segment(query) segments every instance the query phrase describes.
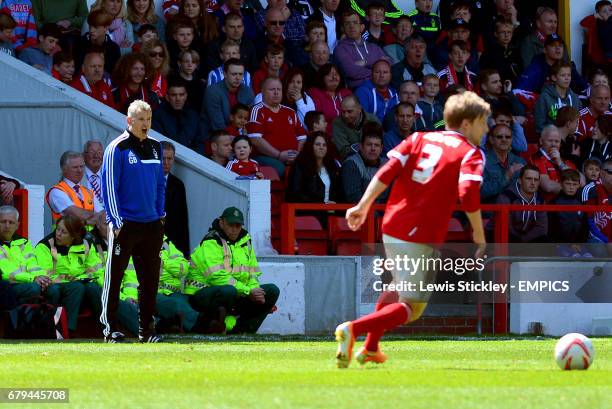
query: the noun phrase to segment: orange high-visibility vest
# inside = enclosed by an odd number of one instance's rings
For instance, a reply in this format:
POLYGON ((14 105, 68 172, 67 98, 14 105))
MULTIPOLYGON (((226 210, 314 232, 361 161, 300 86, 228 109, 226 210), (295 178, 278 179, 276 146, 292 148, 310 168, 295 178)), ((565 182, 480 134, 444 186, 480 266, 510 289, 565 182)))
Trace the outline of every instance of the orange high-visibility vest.
POLYGON ((80 190, 83 196, 83 200, 81 200, 74 189, 69 186, 66 182, 62 181, 52 187, 47 193, 45 197, 45 201, 51 210, 52 216, 54 222, 61 217, 61 214, 54 212, 49 203, 49 195, 52 189, 56 188, 67 194, 72 201, 75 206, 82 209, 94 212, 93 192, 89 189, 81 185, 79 185, 80 190))

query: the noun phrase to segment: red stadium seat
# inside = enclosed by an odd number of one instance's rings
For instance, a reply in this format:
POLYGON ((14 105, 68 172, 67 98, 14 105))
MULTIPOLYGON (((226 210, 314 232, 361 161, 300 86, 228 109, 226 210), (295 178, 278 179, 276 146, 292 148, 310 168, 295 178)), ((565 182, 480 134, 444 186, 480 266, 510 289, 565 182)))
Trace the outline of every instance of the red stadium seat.
POLYGON ((280 181, 280 176, 279 176, 277 171, 273 167, 269 166, 259 166, 259 169, 265 177, 263 178, 271 181, 280 181))
POLYGON ((350 229, 344 217, 334 216, 328 216, 328 231, 333 253, 340 255, 361 255, 362 240, 360 232, 355 232, 350 229))
POLYGON ((297 243, 297 254, 304 255, 327 255, 327 234, 323 229, 318 219, 313 216, 297 216, 295 219, 295 235, 297 243))
POLYGON ((446 242, 471 242, 472 240, 471 233, 471 229, 466 230, 458 219, 452 217, 449 222, 448 230, 446 238, 446 242))

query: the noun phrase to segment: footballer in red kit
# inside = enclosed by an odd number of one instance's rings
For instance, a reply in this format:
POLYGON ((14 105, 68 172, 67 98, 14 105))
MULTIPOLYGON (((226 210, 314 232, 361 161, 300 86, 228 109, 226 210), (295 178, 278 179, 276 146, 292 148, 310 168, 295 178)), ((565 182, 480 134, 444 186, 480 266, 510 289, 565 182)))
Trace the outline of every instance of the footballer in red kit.
MULTIPOLYGON (((447 130, 440 132, 418 132, 409 136, 396 147, 388 153, 389 160, 375 175, 358 204, 347 211, 346 218, 350 228, 357 231, 365 221, 371 206, 379 195, 393 182, 382 225, 386 257, 391 260, 396 256, 407 256, 413 259, 432 256, 436 250, 430 245, 444 242, 451 214, 458 200, 462 203, 473 230, 473 238, 478 247, 474 258, 483 257, 486 244, 480 209, 480 187, 484 165, 484 155, 479 148, 482 137, 488 132, 487 119, 490 114, 490 105, 472 91, 449 97, 445 105, 444 116, 447 130)), ((365 344, 355 355, 355 359, 362 365, 368 362, 381 363, 387 359, 378 346, 384 332, 418 319, 425 309, 430 294, 417 291, 401 290, 392 292, 383 292, 376 303, 376 311, 353 321, 344 322, 336 328, 335 335, 338 342, 337 363, 338 368, 347 368, 352 359, 354 342, 357 336, 367 334, 365 344)), ((392 270, 393 283, 412 282, 433 282, 435 275, 423 269, 410 271, 392 270)))

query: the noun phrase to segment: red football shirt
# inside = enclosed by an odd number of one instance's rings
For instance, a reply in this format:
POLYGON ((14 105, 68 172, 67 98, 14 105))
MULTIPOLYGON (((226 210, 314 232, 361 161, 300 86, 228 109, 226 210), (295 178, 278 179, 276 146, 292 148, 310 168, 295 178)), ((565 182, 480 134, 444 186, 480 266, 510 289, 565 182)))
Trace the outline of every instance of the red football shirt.
POLYGON ((244 162, 234 159, 226 164, 226 169, 227 169, 242 176, 252 176, 259 172, 258 162, 254 160, 250 159, 246 162, 244 162))
MULTIPOLYGON (((560 177, 561 171, 558 167, 542 149, 541 149, 533 155, 532 154, 531 163, 539 169, 540 174, 547 174, 551 181, 560 183, 561 181, 560 177)), ((546 202, 549 202, 557 195, 553 193, 548 193, 541 191, 543 200, 546 202)), ((576 169, 576 166, 569 160, 563 159, 563 161, 568 167, 572 169, 576 169)))
POLYGON ((84 75, 81 75, 75 79, 69 84, 74 88, 84 93, 114 109, 116 109, 115 103, 113 98, 112 91, 111 87, 104 80, 98 81, 93 87, 89 84, 84 75))
POLYGON ((388 153, 389 160, 377 174, 378 179, 388 185, 395 179, 385 211, 382 228, 383 233, 401 240, 419 243, 441 243, 445 240, 451 215, 458 199, 465 204, 467 211, 471 212, 480 209, 480 185, 483 179, 484 157, 481 150, 469 142, 462 134, 452 131, 441 132, 418 132, 411 135, 388 153))
POLYGON ((301 124, 295 111, 287 106, 281 105, 279 110, 276 114, 267 106, 262 102, 253 106, 251 113, 250 120, 246 125, 249 138, 263 138, 275 148, 281 151, 288 150, 297 150, 299 141, 306 139, 306 132, 301 124))
MULTIPOLYGON (((576 132, 579 135, 577 140, 581 141, 587 138, 591 138, 593 134, 593 129, 596 122, 596 118, 593 114, 590 108, 586 107, 580 111, 580 116, 576 132)), ((612 115, 612 112, 606 111, 603 115, 612 115)))

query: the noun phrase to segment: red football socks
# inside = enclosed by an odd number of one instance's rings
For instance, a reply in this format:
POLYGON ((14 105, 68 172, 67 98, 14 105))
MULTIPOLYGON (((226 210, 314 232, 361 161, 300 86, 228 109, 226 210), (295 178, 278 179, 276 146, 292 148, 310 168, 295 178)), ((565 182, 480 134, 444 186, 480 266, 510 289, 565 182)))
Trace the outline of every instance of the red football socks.
POLYGON ((384 333, 384 331, 392 329, 407 322, 411 312, 410 307, 403 303, 396 302, 385 306, 372 313, 353 321, 353 333, 355 337, 364 333, 369 332, 365 345, 366 350, 373 352, 378 350, 378 341, 384 333))

